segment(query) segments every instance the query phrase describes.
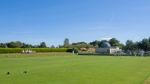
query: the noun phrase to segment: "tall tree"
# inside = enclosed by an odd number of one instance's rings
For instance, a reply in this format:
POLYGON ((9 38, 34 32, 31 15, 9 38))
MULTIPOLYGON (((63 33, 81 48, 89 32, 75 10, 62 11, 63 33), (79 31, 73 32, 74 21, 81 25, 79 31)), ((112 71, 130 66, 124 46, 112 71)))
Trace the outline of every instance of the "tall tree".
POLYGON ((8 43, 7 42, 7 46, 10 48, 21 48, 23 44, 19 41, 13 41, 8 43))
POLYGON ((32 48, 34 47, 30 44, 23 43, 22 47, 20 48, 32 48))
POLYGON ((7 47, 6 43, 0 43, 0 48, 7 48, 7 47))
POLYGON ((113 38, 109 40, 110 45, 113 46, 119 46, 120 44, 119 40, 115 39, 117 38, 113 38))
POLYGON ((45 42, 41 42, 39 46, 41 48, 46 48, 47 47, 45 42))
POLYGON ((147 40, 146 38, 142 40, 141 43, 141 48, 146 51, 149 51, 150 44, 149 46, 150 43, 148 38, 147 40))
POLYGON ((134 42, 132 46, 132 50, 137 51, 135 50, 139 50, 139 46, 138 48, 139 42, 134 42))
POLYGON ((100 43, 100 41, 96 40, 95 41, 88 43, 91 45, 95 47, 96 48, 98 48, 100 43))
POLYGON ((50 48, 55 48, 54 44, 53 46, 52 44, 50 48))
POLYGON ((128 50, 133 50, 133 46, 134 44, 132 40, 128 40, 126 41, 126 45, 125 49, 128 50))
POLYGON ((67 48, 69 47, 69 39, 67 37, 64 41, 64 47, 67 48))
POLYGON ((119 47, 119 48, 124 50, 125 49, 125 45, 121 43, 120 43, 118 47, 119 47))

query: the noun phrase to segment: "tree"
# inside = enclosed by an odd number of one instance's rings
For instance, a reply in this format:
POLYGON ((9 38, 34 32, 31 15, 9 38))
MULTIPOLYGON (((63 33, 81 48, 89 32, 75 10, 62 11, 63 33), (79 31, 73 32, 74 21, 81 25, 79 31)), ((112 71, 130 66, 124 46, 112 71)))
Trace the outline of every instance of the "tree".
POLYGON ((64 46, 62 45, 58 45, 58 48, 64 48, 64 46))
POLYGON ((75 43, 71 43, 73 44, 68 46, 71 48, 78 48, 76 49, 85 48, 93 48, 94 46, 89 43, 83 42, 79 42, 75 43))
POLYGON ((141 43, 141 48, 146 51, 149 51, 150 44, 149 39, 146 39, 146 38, 142 40, 141 43))
POLYGON ((69 47, 69 39, 67 37, 64 41, 64 47, 67 48, 69 47))
POLYGON ((47 47, 45 42, 41 42, 39 46, 41 48, 46 48, 47 47))
POLYGON ((33 45, 32 48, 40 48, 40 45, 33 45))
POLYGON ((6 43, 0 43, 0 48, 7 48, 7 47, 6 43))
POLYGON ((121 43, 120 43, 118 47, 121 49, 125 49, 125 45, 121 43))
POLYGON ((132 40, 128 40, 126 41, 126 45, 125 49, 128 50, 133 50, 133 44, 134 44, 132 40))
POLYGON ((133 42, 132 49, 132 50, 136 51, 139 50, 138 43, 139 42, 135 42, 134 44, 133 42))
POLYGON ((109 40, 110 45, 113 46, 119 46, 120 44, 120 42, 115 38, 113 38, 109 40))
POLYGON ((16 42, 13 41, 8 43, 7 42, 7 46, 10 48, 21 48, 23 44, 19 41, 14 41, 16 42))
POLYGON ((103 43, 107 42, 105 43, 109 42, 107 40, 103 40, 99 42, 98 47, 102 47, 103 43))
POLYGON ((54 44, 53 46, 52 44, 50 48, 55 48, 54 44))
POLYGON ((99 48, 98 47, 100 43, 100 41, 96 40, 95 41, 88 43, 91 45, 95 47, 95 48, 99 48))
POLYGON ((21 48, 32 48, 34 47, 30 44, 23 43, 21 48))

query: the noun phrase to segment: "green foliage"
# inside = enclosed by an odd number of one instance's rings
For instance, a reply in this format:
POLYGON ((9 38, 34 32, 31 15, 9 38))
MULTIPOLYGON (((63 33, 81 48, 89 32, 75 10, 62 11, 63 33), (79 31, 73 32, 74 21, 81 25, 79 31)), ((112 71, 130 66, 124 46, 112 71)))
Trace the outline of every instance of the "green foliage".
POLYGON ((0 53, 21 53, 23 49, 21 48, 0 48, 0 53))
POLYGON ((6 43, 0 43, 0 48, 7 48, 7 47, 6 43))
POLYGON ((11 41, 13 42, 4 43, 0 43, 0 48, 46 48, 47 47, 45 42, 41 42, 40 45, 36 45, 28 44, 18 41, 11 41))
POLYGON ((69 46, 69 39, 67 37, 64 41, 64 48, 68 48, 69 46))
POLYGON ((41 42, 39 47, 42 48, 46 48, 47 47, 45 42, 41 42))
POLYGON ((95 46, 93 47, 98 48, 101 42, 97 40, 96 40, 92 42, 90 42, 90 45, 95 46))
POLYGON ((67 52, 69 50, 66 48, 31 48, 31 50, 38 52, 67 52))
POLYGON ((90 45, 93 45, 95 48, 100 47, 101 47, 101 45, 105 42, 109 42, 111 46, 117 46, 122 49, 124 48, 124 45, 119 42, 120 41, 115 38, 110 39, 109 41, 105 40, 101 40, 101 41, 96 40, 92 42, 90 42, 90 45))
POLYGON ((132 40, 127 40, 126 45, 126 50, 133 50, 134 44, 132 40))
POLYGON ((72 50, 73 49, 63 48, 0 48, 0 53, 20 53, 24 50, 28 50, 27 49, 37 52, 71 52, 72 50))
POLYGON ((142 44, 141 47, 143 50, 148 51, 150 50, 150 44, 149 39, 146 39, 146 38, 142 40, 141 43, 142 44))
POLYGON ((54 44, 53 46, 52 44, 50 48, 55 48, 54 44))
POLYGON ((118 47, 119 47, 119 48, 124 50, 125 49, 125 45, 121 43, 120 43, 118 47))
POLYGON ((10 48, 21 48, 23 46, 21 42, 19 41, 13 41, 9 43, 7 43, 7 46, 10 48))
POLYGON ((28 44, 22 43, 22 47, 20 48, 31 48, 34 47, 30 44, 28 44))
POLYGON ((115 39, 117 38, 113 38, 109 40, 110 45, 113 46, 119 46, 120 44, 119 40, 115 39))
POLYGON ((131 40, 127 40, 125 48, 125 50, 139 50, 150 51, 150 39, 145 39, 147 38, 143 39, 143 40, 138 42, 134 42, 131 40))
MULTIPOLYGON (((74 48, 80 49, 81 48, 97 48, 102 46, 100 45, 104 42, 108 42, 112 45, 110 46, 116 46, 122 49, 127 51, 128 50, 133 51, 142 50, 146 51, 150 51, 150 36, 149 38, 145 38, 140 41, 136 42, 131 41, 133 40, 129 40, 125 43, 127 44, 125 45, 121 43, 120 42, 120 41, 115 38, 110 39, 109 41, 103 40, 100 41, 96 40, 92 42, 86 43, 88 42, 78 42, 70 44, 69 45, 69 40, 67 37, 64 41, 64 44, 63 45, 55 46, 52 45, 50 48, 74 48)), ((0 43, 0 48, 49 48, 47 47, 45 42, 40 43, 39 45, 35 45, 23 43, 19 41, 11 41, 13 42, 4 43, 0 43)), ((52 50, 47 50, 50 51, 52 50)))
POLYGON ((78 48, 76 49, 85 48, 92 48, 93 46, 85 42, 78 42, 76 43, 71 43, 73 44, 69 47, 74 48, 78 48))

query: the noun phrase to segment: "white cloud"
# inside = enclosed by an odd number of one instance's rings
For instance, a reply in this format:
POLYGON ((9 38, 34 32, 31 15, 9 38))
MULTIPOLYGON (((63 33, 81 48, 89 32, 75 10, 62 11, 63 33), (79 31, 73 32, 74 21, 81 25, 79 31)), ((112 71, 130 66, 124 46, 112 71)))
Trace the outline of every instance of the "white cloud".
POLYGON ((101 40, 105 40, 110 41, 108 40, 112 39, 112 37, 106 37, 99 39, 101 40))

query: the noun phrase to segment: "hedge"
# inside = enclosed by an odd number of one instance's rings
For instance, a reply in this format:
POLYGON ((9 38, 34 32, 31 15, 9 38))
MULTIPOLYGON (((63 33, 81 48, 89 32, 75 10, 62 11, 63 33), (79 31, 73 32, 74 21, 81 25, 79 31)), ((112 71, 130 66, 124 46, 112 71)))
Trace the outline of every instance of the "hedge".
POLYGON ((63 48, 0 48, 0 53, 20 53, 24 50, 31 50, 37 52, 71 52, 72 50, 73 49, 63 48))

